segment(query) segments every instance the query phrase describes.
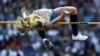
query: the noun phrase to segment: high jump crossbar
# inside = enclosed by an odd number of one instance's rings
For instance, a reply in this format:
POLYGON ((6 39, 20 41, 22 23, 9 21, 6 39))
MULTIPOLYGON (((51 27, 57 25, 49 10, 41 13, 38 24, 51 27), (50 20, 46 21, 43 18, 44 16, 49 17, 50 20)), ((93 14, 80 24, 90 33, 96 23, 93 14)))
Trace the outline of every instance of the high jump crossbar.
POLYGON ((56 24, 88 24, 92 25, 96 24, 100 24, 100 22, 59 22, 56 24))
MULTIPOLYGON (((91 25, 96 24, 100 24, 100 22, 59 22, 56 24, 67 24, 65 25, 72 24, 90 24, 91 25)), ((0 24, 20 24, 18 22, 14 21, 0 21, 0 24)))

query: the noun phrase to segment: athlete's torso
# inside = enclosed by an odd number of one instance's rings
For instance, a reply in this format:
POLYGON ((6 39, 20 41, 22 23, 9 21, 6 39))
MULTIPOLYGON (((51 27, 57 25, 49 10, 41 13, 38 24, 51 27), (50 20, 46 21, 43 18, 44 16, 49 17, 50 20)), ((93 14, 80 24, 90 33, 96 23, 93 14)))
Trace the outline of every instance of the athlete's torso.
POLYGON ((52 13, 52 9, 37 9, 39 10, 35 10, 34 9, 33 14, 35 14, 39 16, 44 17, 42 18, 46 20, 46 22, 50 22, 50 20, 52 13))

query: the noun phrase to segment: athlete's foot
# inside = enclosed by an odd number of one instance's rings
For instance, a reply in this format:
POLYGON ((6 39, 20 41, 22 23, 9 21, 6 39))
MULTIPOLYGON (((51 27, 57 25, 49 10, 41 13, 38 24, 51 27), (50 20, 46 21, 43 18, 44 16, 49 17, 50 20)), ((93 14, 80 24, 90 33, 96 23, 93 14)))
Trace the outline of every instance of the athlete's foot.
POLYGON ((48 39, 44 38, 43 41, 43 42, 45 46, 46 47, 50 50, 54 50, 52 49, 54 48, 52 43, 51 42, 50 43, 48 39))
POLYGON ((83 35, 79 33, 78 34, 77 36, 72 35, 72 39, 75 40, 87 40, 88 38, 88 36, 83 35))

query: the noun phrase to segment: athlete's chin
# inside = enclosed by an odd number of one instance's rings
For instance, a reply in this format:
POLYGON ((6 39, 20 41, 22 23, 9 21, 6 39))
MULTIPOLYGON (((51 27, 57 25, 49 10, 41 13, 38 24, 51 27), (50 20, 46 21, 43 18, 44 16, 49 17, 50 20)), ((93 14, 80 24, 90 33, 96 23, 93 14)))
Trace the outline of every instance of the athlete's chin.
POLYGON ((44 27, 45 31, 47 29, 52 29, 53 26, 50 24, 45 24, 44 27))

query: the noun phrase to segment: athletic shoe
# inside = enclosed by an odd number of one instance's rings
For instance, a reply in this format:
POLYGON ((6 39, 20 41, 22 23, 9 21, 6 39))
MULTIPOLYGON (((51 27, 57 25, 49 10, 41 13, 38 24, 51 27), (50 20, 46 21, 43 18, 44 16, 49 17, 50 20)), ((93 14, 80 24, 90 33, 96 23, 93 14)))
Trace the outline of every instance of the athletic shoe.
POLYGON ((46 47, 50 50, 54 50, 52 49, 54 48, 52 43, 48 41, 49 40, 45 38, 44 37, 43 42, 45 46, 46 47))
POLYGON ((88 36, 83 35, 79 33, 78 34, 77 36, 72 35, 72 39, 75 40, 87 40, 88 38, 88 36))

